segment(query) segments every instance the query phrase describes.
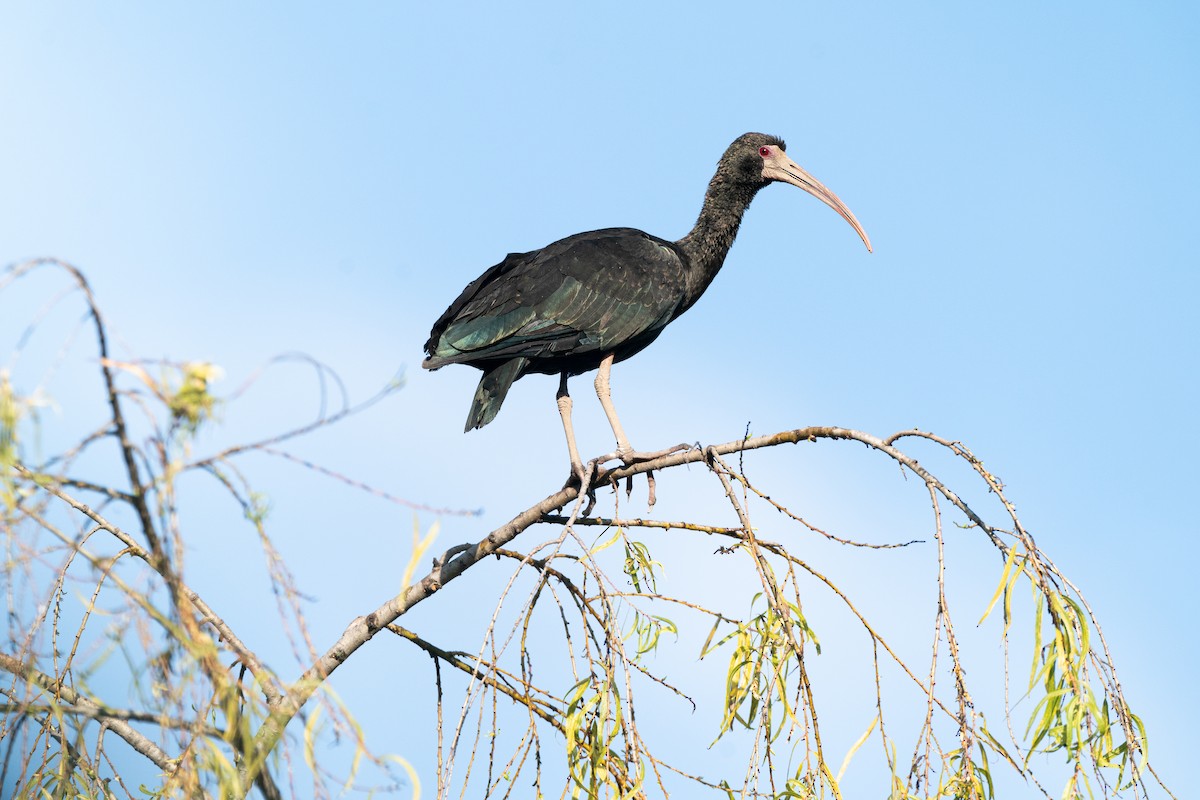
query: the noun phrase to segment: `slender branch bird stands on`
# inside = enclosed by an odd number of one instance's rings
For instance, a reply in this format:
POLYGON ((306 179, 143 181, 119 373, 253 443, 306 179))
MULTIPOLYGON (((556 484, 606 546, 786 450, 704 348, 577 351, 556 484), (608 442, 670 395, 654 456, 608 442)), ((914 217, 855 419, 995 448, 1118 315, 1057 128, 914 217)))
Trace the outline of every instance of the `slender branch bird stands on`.
POLYGON ((787 157, 782 139, 758 133, 747 133, 732 142, 720 160, 694 227, 685 237, 673 243, 632 228, 611 228, 576 234, 529 253, 513 253, 469 284, 432 327, 423 367, 433 370, 457 362, 483 370, 465 426, 466 432, 493 421, 514 381, 529 373, 561 375, 557 398, 574 474, 582 481, 586 475, 573 437, 568 377, 599 368, 594 386, 616 438, 616 452, 597 461, 619 458, 627 465, 663 454, 634 452, 623 430, 609 394, 610 365, 629 358, 654 341, 669 323, 693 306, 718 273, 735 238, 744 213, 758 191, 774 181, 787 182, 806 191, 834 209, 855 229, 870 251, 870 242, 860 223, 836 195, 787 157))

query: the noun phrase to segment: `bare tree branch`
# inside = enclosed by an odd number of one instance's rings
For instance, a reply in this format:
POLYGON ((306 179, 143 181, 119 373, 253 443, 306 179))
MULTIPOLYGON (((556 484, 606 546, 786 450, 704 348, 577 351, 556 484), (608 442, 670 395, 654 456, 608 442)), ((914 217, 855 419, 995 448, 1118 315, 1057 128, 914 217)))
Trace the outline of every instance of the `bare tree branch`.
POLYGON ((30 685, 35 686, 53 698, 58 698, 92 716, 103 719, 110 729, 137 751, 164 771, 170 771, 176 762, 155 744, 131 726, 125 719, 107 714, 102 706, 32 667, 9 655, 0 653, 0 668, 24 680, 30 685))

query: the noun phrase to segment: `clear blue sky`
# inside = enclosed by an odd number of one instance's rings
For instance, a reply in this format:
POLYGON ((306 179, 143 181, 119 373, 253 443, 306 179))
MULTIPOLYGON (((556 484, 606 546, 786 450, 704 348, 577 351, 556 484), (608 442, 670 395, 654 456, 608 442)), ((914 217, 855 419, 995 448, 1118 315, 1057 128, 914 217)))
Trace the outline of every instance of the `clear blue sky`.
MULTIPOLYGON (((1191 448, 1197 437, 1198 273, 1193 241, 1200 183, 1200 11, 1191 3, 818 4, 614 3, 280 5, 6 4, 0 20, 0 261, 59 256, 87 272, 126 356, 208 359, 225 368, 227 392, 274 354, 303 350, 337 369, 354 397, 366 397, 404 366, 408 386, 379 410, 295 448, 299 454, 421 503, 486 509, 482 520, 443 519, 442 544, 473 540, 559 485, 567 468, 549 377, 519 382, 493 425, 466 436, 460 432, 478 372, 461 367, 422 373, 420 349, 432 322, 463 285, 502 257, 584 229, 626 224, 672 239, 690 229, 715 160, 733 137, 752 129, 786 137, 790 155, 840 195, 872 235, 872 255, 832 211, 789 187, 770 187, 756 199, 724 270, 705 298, 645 353, 614 371, 614 394, 635 447, 722 440, 816 423, 884 434, 915 426, 966 442, 1005 480, 1026 524, 1101 613, 1130 699, 1149 727, 1159 770, 1184 792, 1196 696, 1193 571, 1198 533, 1191 448)), ((313 603, 318 640, 326 642, 397 587, 412 515, 260 457, 247 468, 273 498, 273 530, 313 603)), ((335 684, 381 747, 411 757, 432 780, 427 742, 406 726, 428 724, 429 665, 420 653, 379 640, 335 684), (395 681, 389 700, 380 701, 378 680, 395 681)), ((762 474, 842 532, 878 541, 929 535, 920 487, 880 478, 912 514, 857 509, 848 495, 862 463, 833 453, 831 465, 791 452, 762 462, 762 474)), ((282 367, 224 414, 228 429, 202 441, 210 447, 308 418, 316 409, 315 386, 299 368, 282 367)), ((223 553, 246 559, 246 582, 262 581, 261 560, 236 515, 199 508, 189 574, 217 593, 223 553)), ((701 475, 662 478, 664 518, 700 507, 721 525, 731 522, 701 475)), ((66 367, 44 387, 63 410, 44 419, 48 438, 90 430, 66 367)), ((586 378, 573 381, 580 448, 594 455, 613 444, 586 378)), ((848 582, 861 570, 896 594, 927 585, 873 556, 838 563, 848 582)), ((0 298, 0 326, 7 333, 56 291, 52 280, 0 298)), ((431 607, 410 623, 448 648, 474 649, 431 607)), ((724 569, 701 549, 669 569, 710 579, 724 569)), ((31 391, 44 373, 25 359, 13 379, 31 391)), ((487 595, 463 585, 455 601, 487 612, 487 595)), ((48 342, 74 324, 74 311, 46 323, 48 342)), ((241 623, 270 630, 274 604, 241 623)), ((871 716, 854 709, 842 750, 871 716)), ((997 566, 988 560, 972 582, 991 588, 997 566)), ((254 609, 234 594, 214 604, 254 609)), ((912 623, 914 636, 927 637, 928 616, 912 623)), ((983 610, 966 601, 960 623, 983 610)))

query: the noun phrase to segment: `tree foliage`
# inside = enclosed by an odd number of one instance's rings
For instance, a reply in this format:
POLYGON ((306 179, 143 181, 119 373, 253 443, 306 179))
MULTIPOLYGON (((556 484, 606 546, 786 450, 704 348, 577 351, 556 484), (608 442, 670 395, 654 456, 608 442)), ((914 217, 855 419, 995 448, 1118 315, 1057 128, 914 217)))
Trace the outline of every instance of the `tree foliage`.
POLYGON ((417 525, 398 593, 381 586, 379 604, 349 622, 335 642, 316 641, 305 620, 306 600, 274 543, 266 497, 256 491, 243 463, 250 453, 297 461, 331 480, 353 481, 282 450, 285 443, 372 407, 401 388, 397 380, 358 406, 347 402, 301 427, 206 454, 195 453, 198 430, 216 424, 223 401, 210 389, 216 368, 208 363, 119 360, 110 353, 106 326, 83 274, 67 263, 42 259, 13 266, 0 277, 0 294, 34 271, 58 271, 69 287, 50 302, 81 302, 96 355, 102 417, 90 435, 47 455, 37 446, 40 411, 48 401, 9 366, 0 375, 0 491, 8 629, 0 663, 0 783, 6 796, 75 797, 332 796, 359 785, 362 764, 388 778, 364 791, 389 789, 418 796, 625 798, 670 796, 841 798, 845 778, 876 752, 877 795, 891 798, 996 798, 998 781, 1016 779, 1047 798, 1170 796, 1147 759, 1147 734, 1125 696, 1099 622, 1081 592, 1034 541, 996 477, 964 444, 915 429, 880 437, 842 427, 807 427, 674 452, 651 462, 609 470, 590 463, 584 485, 558 488, 476 541, 446 549, 425 572, 438 524, 417 525), (829 533, 751 481, 745 463, 756 450, 823 443, 864 446, 873 459, 886 459, 927 496, 937 604, 923 661, 910 656, 912 629, 888 631, 781 531, 795 531, 864 551, 915 546, 859 542, 829 533), (184 520, 180 500, 191 475, 204 475, 239 505, 265 554, 281 623, 290 634, 296 666, 288 673, 225 621, 222 596, 201 596, 188 580, 187 541, 204 533, 184 520), (437 738, 436 764, 412 766, 399 755, 378 753, 327 681, 349 658, 372 658, 367 644, 381 634, 408 642, 431 659, 437 718, 422 722, 437 738), (814 675, 826 628, 812 610, 816 595, 838 602, 869 642, 875 713, 848 751, 834 753, 823 733, 840 703, 814 675), (982 616, 1003 647, 1003 703, 976 704, 996 691, 968 680, 959 608, 946 584, 948 532, 984 542, 994 554, 996 587, 982 616), (738 524, 622 517, 616 491, 611 514, 591 516, 625 480, 695 464, 706 472, 738 524), (511 566, 475 651, 456 650, 401 625, 401 618, 419 603, 437 603, 444 585, 479 574, 470 570, 489 556, 511 566), (754 575, 757 589, 745 595, 714 591, 685 597, 666 588, 671 556, 646 534, 656 530, 721 542, 716 551, 754 575), (679 753, 648 713, 663 698, 686 705, 714 703, 713 743, 733 742, 745 758, 741 774, 712 776, 701 753, 679 753), (723 665, 723 678, 693 700, 656 657, 689 641, 689 630, 703 638, 696 657, 723 665), (953 487, 912 456, 916 446, 968 477, 953 487), (348 764, 326 765, 319 743, 332 736, 353 743, 348 764), (131 753, 153 769, 130 771, 131 753), (988 512, 963 498, 987 496, 988 512))

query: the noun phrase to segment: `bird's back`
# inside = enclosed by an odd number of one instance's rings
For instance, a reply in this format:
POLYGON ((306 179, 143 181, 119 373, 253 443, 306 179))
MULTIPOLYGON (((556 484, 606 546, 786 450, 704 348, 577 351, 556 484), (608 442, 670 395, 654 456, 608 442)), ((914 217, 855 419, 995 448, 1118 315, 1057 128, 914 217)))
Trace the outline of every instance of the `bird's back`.
POLYGON ((615 353, 619 361, 647 346, 683 308, 686 260, 675 244, 631 228, 611 228, 573 235, 533 252, 511 254, 467 286, 435 324, 425 347, 428 357, 423 366, 432 369, 451 363, 466 363, 486 370, 516 357, 529 359, 524 372, 577 373, 594 368, 607 353, 615 353))

